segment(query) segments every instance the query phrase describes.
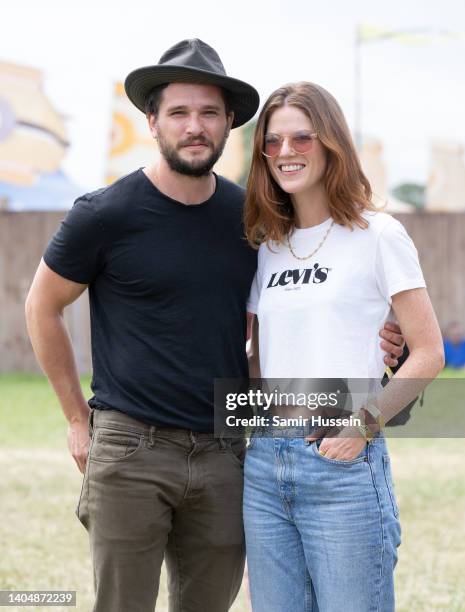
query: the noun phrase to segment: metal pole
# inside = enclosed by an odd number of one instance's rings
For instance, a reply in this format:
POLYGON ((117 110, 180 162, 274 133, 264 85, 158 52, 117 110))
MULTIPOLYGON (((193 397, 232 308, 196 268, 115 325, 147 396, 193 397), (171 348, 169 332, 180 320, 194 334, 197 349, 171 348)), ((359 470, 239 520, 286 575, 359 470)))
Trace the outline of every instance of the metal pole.
POLYGON ((354 125, 355 144, 359 152, 360 152, 362 148, 362 86, 361 61, 361 48, 360 25, 357 25, 354 46, 354 125))

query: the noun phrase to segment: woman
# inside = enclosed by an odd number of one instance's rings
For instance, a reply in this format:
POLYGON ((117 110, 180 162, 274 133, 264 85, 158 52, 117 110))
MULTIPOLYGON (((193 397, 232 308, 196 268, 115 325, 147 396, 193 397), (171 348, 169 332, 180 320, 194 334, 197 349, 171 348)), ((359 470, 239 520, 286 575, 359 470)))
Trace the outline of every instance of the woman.
POLYGON ((253 612, 361 612, 394 610, 393 572, 401 533, 392 483, 388 451, 380 427, 417 394, 422 385, 417 379, 433 379, 444 365, 440 331, 426 291, 415 247, 399 222, 373 208, 370 186, 362 171, 343 113, 334 98, 320 86, 303 82, 279 88, 267 100, 258 119, 245 211, 246 236, 253 246, 260 242, 257 273, 250 293, 249 310, 255 314, 252 353, 258 355, 262 378, 332 378, 380 380, 384 371, 383 354, 377 342, 377 331, 392 314, 397 318, 411 354, 395 376, 401 386, 406 378, 413 384, 405 390, 403 402, 393 398, 394 381, 378 397, 378 406, 366 405, 357 413, 362 425, 349 425, 333 437, 314 430, 306 440, 304 428, 288 438, 279 430, 261 432, 252 439, 245 463, 244 517, 253 612))

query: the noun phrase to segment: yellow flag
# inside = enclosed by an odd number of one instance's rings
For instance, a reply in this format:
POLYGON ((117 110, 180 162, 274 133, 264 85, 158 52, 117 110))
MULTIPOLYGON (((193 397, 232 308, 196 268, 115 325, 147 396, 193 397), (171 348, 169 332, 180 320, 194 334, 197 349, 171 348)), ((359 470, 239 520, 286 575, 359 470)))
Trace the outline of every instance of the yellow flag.
POLYGON ((360 24, 357 28, 357 42, 362 43, 391 39, 407 44, 427 44, 437 39, 444 40, 450 40, 452 39, 463 40, 465 36, 463 32, 458 32, 443 30, 437 30, 429 28, 424 28, 400 30, 390 30, 367 24, 360 24))
POLYGON ((359 24, 357 30, 357 37, 359 41, 364 42, 368 42, 389 37, 390 31, 379 27, 367 24, 359 24))

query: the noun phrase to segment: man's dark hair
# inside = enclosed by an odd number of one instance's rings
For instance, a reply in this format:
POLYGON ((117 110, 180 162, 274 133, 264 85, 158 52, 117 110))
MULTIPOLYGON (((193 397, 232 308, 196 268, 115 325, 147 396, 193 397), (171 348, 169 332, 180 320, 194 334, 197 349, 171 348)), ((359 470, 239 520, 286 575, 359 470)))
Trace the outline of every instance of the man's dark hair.
POLYGON ((145 102, 145 112, 147 116, 155 115, 156 116, 158 115, 159 107, 162 99, 162 95, 163 91, 170 83, 164 83, 152 89, 147 98, 145 102))
MULTIPOLYGON (((162 99, 163 91, 170 83, 164 83, 157 86, 153 89, 151 91, 147 97, 145 104, 145 112, 148 117, 152 115, 157 116, 162 99)), ((226 115, 230 115, 229 114, 232 110, 230 105, 228 93, 224 88, 220 88, 225 106, 226 115)))

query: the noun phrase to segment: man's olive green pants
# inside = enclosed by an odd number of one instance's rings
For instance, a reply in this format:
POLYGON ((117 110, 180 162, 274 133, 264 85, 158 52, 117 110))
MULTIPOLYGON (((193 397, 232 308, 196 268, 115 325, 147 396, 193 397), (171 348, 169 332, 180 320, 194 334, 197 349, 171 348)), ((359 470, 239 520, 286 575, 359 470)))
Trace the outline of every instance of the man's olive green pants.
POLYGON ((94 612, 153 612, 158 592, 160 571, 163 559, 167 565, 170 612, 226 612, 236 597, 242 581, 245 555, 242 514, 243 466, 245 443, 242 439, 231 440, 215 439, 212 434, 149 426, 114 410, 93 410, 90 419, 91 443, 77 513, 78 518, 89 532, 96 599, 94 612))

